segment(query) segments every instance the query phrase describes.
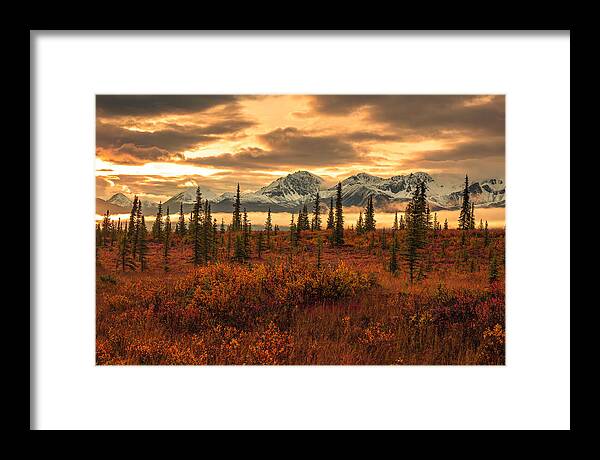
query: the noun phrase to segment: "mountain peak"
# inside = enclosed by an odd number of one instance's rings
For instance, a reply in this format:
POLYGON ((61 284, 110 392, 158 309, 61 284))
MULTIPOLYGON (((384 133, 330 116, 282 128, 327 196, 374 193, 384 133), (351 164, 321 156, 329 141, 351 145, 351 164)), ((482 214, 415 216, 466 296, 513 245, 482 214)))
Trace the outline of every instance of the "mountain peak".
POLYGON ((128 208, 126 207, 131 207, 133 203, 132 200, 122 193, 119 192, 110 197, 110 198, 106 201, 110 203, 118 206, 128 208))

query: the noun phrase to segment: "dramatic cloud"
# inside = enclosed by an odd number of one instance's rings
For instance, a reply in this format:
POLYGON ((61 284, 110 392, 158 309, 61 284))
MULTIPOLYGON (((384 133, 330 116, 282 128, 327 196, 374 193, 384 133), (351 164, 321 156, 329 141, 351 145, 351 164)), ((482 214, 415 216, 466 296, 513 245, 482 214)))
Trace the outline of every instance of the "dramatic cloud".
POLYGON ((290 172, 304 168, 333 182, 360 171, 386 177, 420 170, 435 174, 445 173, 460 175, 467 173, 472 177, 504 177, 505 139, 505 97, 496 95, 425 95, 273 96, 176 96, 97 96, 96 149, 99 196, 105 197, 121 191, 128 194, 136 193, 154 200, 171 196, 186 185, 198 183, 219 192, 232 190, 239 181, 244 190, 255 190, 290 172))
POLYGON ((356 96, 314 96, 313 105, 316 111, 324 114, 345 115, 350 114, 361 108, 365 108, 370 114, 373 121, 385 123, 395 129, 410 129, 429 135, 449 130, 454 130, 472 133, 486 133, 496 135, 503 135, 505 127, 504 108, 504 96, 425 96, 415 95, 397 96, 360 95, 356 96))
POLYGON ((203 96, 185 95, 97 95, 96 99, 97 115, 102 117, 119 116, 153 116, 167 114, 176 114, 202 112, 217 106, 235 102, 237 98, 235 96, 221 95, 207 95, 203 96))

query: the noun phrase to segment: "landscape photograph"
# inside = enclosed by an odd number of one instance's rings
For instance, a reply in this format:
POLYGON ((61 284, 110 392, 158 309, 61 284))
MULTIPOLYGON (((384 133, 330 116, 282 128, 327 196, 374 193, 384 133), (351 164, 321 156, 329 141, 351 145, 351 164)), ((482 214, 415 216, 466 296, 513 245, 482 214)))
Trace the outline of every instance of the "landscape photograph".
POLYGON ((96 365, 505 365, 506 331, 505 324, 505 96, 501 95, 96 95, 95 197, 96 365))

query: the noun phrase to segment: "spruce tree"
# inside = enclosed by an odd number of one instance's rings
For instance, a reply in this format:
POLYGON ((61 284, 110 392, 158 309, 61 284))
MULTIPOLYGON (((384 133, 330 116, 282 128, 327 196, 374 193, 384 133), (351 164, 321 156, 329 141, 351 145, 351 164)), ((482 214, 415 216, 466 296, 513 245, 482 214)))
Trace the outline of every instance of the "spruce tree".
POLYGON ((363 226, 363 222, 362 211, 360 211, 356 226, 356 232, 358 235, 362 234, 364 230, 363 226))
POLYGON ((272 230, 272 224, 271 211, 269 206, 267 216, 265 223, 265 229, 266 235, 267 247, 270 247, 270 238, 272 230))
POLYGON ((333 241, 335 246, 340 246, 344 244, 344 220, 343 216, 342 193, 342 186, 340 181, 337 186, 336 196, 335 211, 334 234, 333 241))
POLYGON ((483 231, 484 229, 483 221, 484 220, 480 219, 479 228, 480 231, 483 231))
POLYGON ((96 238, 96 258, 98 259, 99 254, 98 249, 102 244, 102 232, 101 227, 99 223, 97 223, 96 226, 96 234, 95 232, 96 238))
POLYGON ((469 226, 470 229, 473 230, 475 229, 475 211, 474 204, 472 201, 471 206, 469 226))
POLYGON ((215 262, 217 258, 218 244, 218 237, 217 239, 218 232, 218 228, 217 219, 215 218, 214 217, 213 222, 211 236, 211 259, 215 262))
POLYGON ((293 212, 291 216, 290 229, 290 245, 291 247, 295 247, 297 242, 297 232, 296 225, 294 221, 294 214, 293 212))
POLYGON ((221 221, 220 232, 220 245, 224 247, 225 239, 226 228, 225 225, 223 217, 221 221))
POLYGON ((418 261, 420 257, 419 253, 419 249, 425 246, 427 225, 426 218, 426 188, 423 182, 414 189, 413 196, 406 209, 405 216, 406 230, 405 237, 406 255, 411 285, 414 281, 414 276, 418 261))
POLYGON ((308 212, 307 204, 305 203, 302 209, 302 221, 301 230, 310 230, 311 226, 310 227, 310 222, 308 212))
POLYGON ((163 268, 165 272, 169 271, 169 255, 171 232, 171 225, 169 213, 169 209, 167 206, 163 237, 163 268))
POLYGON ((204 209, 204 216, 202 220, 202 224, 201 243, 203 258, 204 262, 207 263, 213 253, 212 249, 213 241, 213 222, 211 212, 211 206, 207 199, 205 200, 204 209))
POLYGON ((444 222, 444 230, 448 230, 448 219, 446 218, 444 222))
POLYGON ((366 208, 365 213, 364 227, 364 231, 374 231, 376 227, 376 223, 374 211, 373 197, 371 195, 368 199, 366 208))
POLYGON ((326 229, 331 231, 334 227, 334 201, 332 196, 331 198, 328 217, 326 229))
POLYGON ((148 250, 147 243, 147 228, 146 228, 144 216, 142 212, 141 206, 138 207, 138 212, 137 231, 138 235, 137 239, 138 243, 138 249, 140 266, 140 270, 143 272, 147 267, 147 263, 146 258, 148 250))
POLYGON ((405 228, 405 220, 401 214, 400 219, 399 226, 399 230, 404 230, 405 228))
POLYGON ((311 227, 313 231, 317 231, 321 230, 320 204, 320 195, 318 190, 317 190, 314 204, 312 222, 311 227))
POLYGON ((381 248, 382 250, 386 250, 387 248, 387 236, 385 227, 384 227, 381 232, 381 248))
POLYGON ((180 209, 179 220, 176 229, 177 234, 181 237, 183 238, 186 234, 186 230, 185 215, 183 209, 183 203, 180 204, 180 209))
POLYGON ((399 229, 398 214, 397 210, 395 213, 395 215, 394 222, 392 227, 392 231, 395 232, 399 229))
POLYGON ((389 270, 392 274, 396 274, 398 270, 398 263, 397 256, 398 248, 397 235, 398 234, 394 233, 391 250, 390 253, 389 270))
POLYGON ((232 223, 233 231, 240 231, 242 227, 241 215, 240 211, 241 207, 240 187, 238 182, 234 205, 233 218, 232 223))
POLYGON ((137 196, 134 196, 130 218, 128 226, 127 235, 128 240, 130 244, 131 252, 131 257, 135 260, 137 253, 137 243, 138 233, 136 227, 138 208, 141 207, 137 196))
POLYGON ((162 219, 162 204, 163 203, 159 202, 156 217, 154 223, 152 227, 152 236, 153 240, 158 241, 162 241, 163 224, 162 219))
POLYGON ((102 222, 101 233, 101 246, 107 246, 107 242, 110 241, 110 235, 112 231, 111 224, 110 216, 110 212, 108 209, 105 214, 102 222))
POLYGON ((196 191, 196 199, 195 201, 191 219, 190 231, 192 235, 193 247, 193 256, 192 261, 195 266, 199 266, 203 262, 202 245, 202 229, 201 222, 202 202, 202 198, 199 186, 196 191))
POLYGON ((489 245, 490 241, 488 226, 488 223, 486 219, 485 223, 484 232, 484 246, 486 247, 489 245))
POLYGON ((426 228, 430 230, 433 229, 433 224, 431 216, 430 208, 428 204, 426 204, 426 216, 425 220, 426 224, 426 228))
POLYGON ((242 239, 242 235, 236 234, 235 242, 234 244, 234 248, 233 259, 239 262, 245 261, 246 257, 244 249, 244 244, 242 239))
POLYGON ((245 258, 250 258, 250 243, 251 225, 248 219, 246 208, 243 209, 242 231, 243 253, 245 258))
POLYGON ((461 209, 459 217, 458 228, 462 230, 469 230, 471 223, 471 216, 470 218, 471 211, 471 207, 469 193, 469 187, 468 174, 465 177, 465 184, 463 192, 461 209))

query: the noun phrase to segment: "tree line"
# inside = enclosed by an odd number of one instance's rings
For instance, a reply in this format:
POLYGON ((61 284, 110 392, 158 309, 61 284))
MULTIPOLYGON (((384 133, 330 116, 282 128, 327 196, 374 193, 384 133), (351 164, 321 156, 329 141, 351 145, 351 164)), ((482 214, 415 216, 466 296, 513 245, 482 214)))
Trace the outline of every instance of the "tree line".
MULTIPOLYGON (((169 271, 169 253, 175 234, 179 240, 190 243, 192 247, 191 263, 196 266, 218 260, 219 249, 233 260, 241 262, 248 260, 254 250, 259 259, 264 251, 271 248, 271 238, 279 232, 278 225, 273 225, 270 207, 262 230, 254 231, 254 249, 252 241, 253 230, 246 209, 242 207, 240 188, 238 183, 234 201, 231 223, 226 225, 222 218, 220 224, 212 217, 210 201, 202 199, 202 192, 197 188, 194 204, 187 221, 182 202, 180 206, 178 220, 172 231, 169 208, 164 215, 160 202, 150 234, 152 241, 162 243, 162 264, 165 271, 169 271)), ((404 212, 399 217, 396 211, 392 229, 388 266, 389 271, 395 274, 400 270, 400 258, 404 258, 411 283, 415 278, 423 250, 431 237, 435 238, 440 231, 448 229, 448 220, 439 223, 436 212, 432 214, 427 199, 427 184, 419 181, 404 212)), ((96 228, 96 247, 118 245, 118 254, 116 269, 146 271, 149 235, 145 224, 141 200, 135 195, 129 221, 112 221, 108 210, 96 228)), ((320 192, 316 191, 310 216, 306 202, 296 215, 292 212, 289 230, 289 241, 292 248, 297 247, 305 230, 321 231, 323 227, 320 192)), ((336 187, 335 198, 331 196, 325 228, 328 232, 327 239, 332 249, 344 246, 344 215, 342 186, 339 182, 336 187)), ((364 211, 360 210, 355 232, 359 235, 370 235, 370 248, 375 246, 376 217, 373 197, 369 195, 364 211)), ((468 175, 466 175, 458 224, 459 230, 475 230, 475 208, 470 196, 468 175)), ((480 219, 479 228, 483 233, 485 246, 489 244, 488 224, 480 219)), ((320 235, 317 244, 317 264, 321 266, 322 242, 320 235)), ((387 233, 383 228, 380 239, 382 248, 388 248, 387 233)), ((461 244, 465 244, 467 232, 461 232, 461 244)))

